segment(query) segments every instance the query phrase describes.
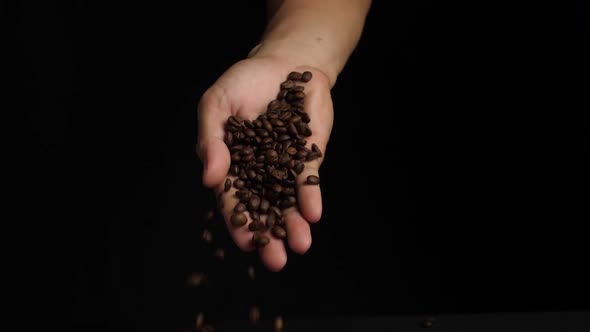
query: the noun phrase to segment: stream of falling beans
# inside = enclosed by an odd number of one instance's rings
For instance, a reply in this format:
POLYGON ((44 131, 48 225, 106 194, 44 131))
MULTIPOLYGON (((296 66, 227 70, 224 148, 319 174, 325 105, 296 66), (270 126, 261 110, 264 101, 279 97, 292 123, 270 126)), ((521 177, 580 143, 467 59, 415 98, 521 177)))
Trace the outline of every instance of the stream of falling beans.
MULTIPOLYGON (((235 195, 239 201, 232 209, 232 214, 229 221, 230 226, 235 228, 246 227, 252 234, 252 243, 257 247, 265 246, 269 241, 269 236, 284 240, 288 237, 282 211, 297 205, 297 177, 304 171, 305 163, 322 157, 322 153, 317 145, 313 144, 308 148, 306 138, 312 135, 309 125, 310 117, 304 110, 305 88, 296 82, 309 82, 312 77, 311 72, 291 72, 285 81, 281 83, 277 97, 269 103, 266 111, 253 120, 230 116, 225 125, 225 142, 231 152, 231 167, 222 192, 217 194, 218 209, 223 209, 223 195, 235 195)), ((212 225, 224 225, 223 217, 215 210, 207 212, 201 238, 205 246, 209 247, 213 258, 220 263, 226 260, 226 250, 215 241, 216 236, 212 225)), ((195 314, 194 332, 213 332, 216 327, 207 320, 205 307, 195 314)), ((188 286, 194 288, 207 287, 210 275, 203 271, 190 274, 187 280, 188 286)), ((264 312, 253 297, 247 319, 252 326, 257 326, 264 312)), ((257 280, 257 269, 252 265, 248 265, 242 275, 248 278, 252 290, 257 280)), ((282 315, 274 315, 271 331, 282 332, 284 324, 282 315)), ((317 176, 309 175, 303 185, 318 185, 320 180, 317 176)))

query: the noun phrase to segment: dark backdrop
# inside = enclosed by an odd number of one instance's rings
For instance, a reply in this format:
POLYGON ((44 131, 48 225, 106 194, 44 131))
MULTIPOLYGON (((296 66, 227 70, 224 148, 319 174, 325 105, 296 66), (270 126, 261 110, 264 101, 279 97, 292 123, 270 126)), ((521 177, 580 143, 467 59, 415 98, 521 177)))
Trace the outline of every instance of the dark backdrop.
POLYGON ((199 309, 218 319, 245 317, 249 303, 260 303, 264 314, 283 313, 287 318, 502 311, 537 311, 587 308, 587 237, 582 230, 589 219, 590 126, 581 117, 588 112, 588 6, 578 0, 576 10, 531 3, 492 2, 435 4, 431 1, 374 1, 362 40, 334 88, 335 125, 321 174, 325 211, 322 221, 311 228, 315 241, 307 256, 290 258, 287 268, 279 274, 262 273, 255 287, 249 287, 243 271, 248 262, 258 264, 255 256, 241 254, 225 239, 223 227, 215 229, 215 246, 228 248, 224 264, 211 259, 212 248, 201 244, 202 218, 214 199, 200 184, 201 166, 193 153, 196 140, 196 104, 200 95, 229 65, 245 56, 261 35, 265 19, 263 2, 194 3, 181 5, 76 1, 68 5, 49 1, 36 4, 22 2, 5 8, 16 13, 17 50, 30 126, 28 142, 33 151, 25 168, 31 172, 27 180, 39 188, 28 194, 36 203, 29 212, 55 216, 59 222, 39 222, 39 228, 56 236, 48 247, 59 247, 71 263, 72 323, 79 330, 124 328, 171 330, 190 325, 199 309), (188 272, 209 270, 211 280, 206 289, 187 289, 185 282, 188 272))

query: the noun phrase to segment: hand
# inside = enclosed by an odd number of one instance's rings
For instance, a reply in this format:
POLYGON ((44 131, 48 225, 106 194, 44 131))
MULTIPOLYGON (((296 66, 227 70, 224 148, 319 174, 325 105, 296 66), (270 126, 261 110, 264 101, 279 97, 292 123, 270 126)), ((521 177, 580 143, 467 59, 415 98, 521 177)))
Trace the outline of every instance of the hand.
MULTIPOLYGON (((305 168, 298 178, 298 206, 284 210, 289 246, 295 253, 304 254, 309 248, 312 241, 309 223, 319 222, 322 211, 322 200, 319 186, 303 185, 308 175, 318 175, 318 170, 325 155, 325 150, 333 124, 333 110, 328 77, 322 72, 316 69, 298 65, 284 59, 265 57, 258 58, 254 57, 238 62, 226 71, 202 96, 198 108, 199 132, 197 152, 204 164, 203 179, 204 185, 213 189, 218 193, 223 192, 223 184, 228 175, 230 164, 230 153, 224 141, 224 125, 229 115, 236 115, 244 119, 254 120, 258 115, 266 111, 268 103, 277 97, 280 83, 286 80, 287 75, 293 71, 310 71, 313 75, 312 80, 304 84, 306 96, 304 110, 310 115, 311 121, 309 125, 313 134, 307 138, 307 147, 315 142, 324 154, 321 158, 305 163, 305 168)), ((251 240, 253 233, 249 231, 247 226, 236 228, 230 224, 229 219, 238 200, 234 195, 235 188, 223 195, 223 204, 222 213, 233 240, 244 251, 255 250, 251 240)), ((283 241, 268 234, 271 242, 259 250, 262 261, 271 271, 280 271, 287 262, 287 254, 283 241)), ((248 224, 252 221, 249 217, 248 224)))

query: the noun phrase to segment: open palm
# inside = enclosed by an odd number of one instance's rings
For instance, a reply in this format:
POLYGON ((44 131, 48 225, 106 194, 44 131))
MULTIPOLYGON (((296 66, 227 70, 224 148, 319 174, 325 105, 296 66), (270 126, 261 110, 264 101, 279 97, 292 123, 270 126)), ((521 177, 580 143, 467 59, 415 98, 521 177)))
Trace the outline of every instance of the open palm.
MULTIPOLYGON (((254 120, 257 116, 265 111, 269 102, 276 98, 280 85, 291 71, 311 71, 314 79, 304 85, 306 94, 304 110, 310 115, 311 121, 309 126, 313 134, 307 138, 307 145, 315 144, 324 152, 331 132, 333 120, 333 111, 330 90, 330 84, 325 74, 313 68, 294 65, 287 60, 267 57, 269 58, 251 58, 237 63, 227 70, 204 94, 199 103, 199 129, 198 152, 204 164, 203 184, 219 192, 223 192, 223 181, 227 178, 230 165, 230 153, 224 142, 224 124, 229 116, 236 115, 244 119, 254 120)), ((298 176, 298 206, 292 207, 284 211, 289 246, 295 253, 305 253, 311 245, 311 235, 309 223, 319 221, 322 210, 322 202, 319 186, 302 186, 308 175, 316 175, 324 157, 306 163, 304 171, 298 176)), ((247 227, 233 228, 229 222, 233 208, 238 201, 231 188, 229 194, 223 195, 224 202, 222 210, 223 215, 234 242, 243 250, 250 251, 255 248, 251 240, 252 236, 247 227)), ((270 270, 277 271, 283 268, 287 260, 286 249, 282 240, 269 236, 271 242, 259 249, 262 260, 270 270)), ((252 221, 249 217, 248 224, 252 221)))

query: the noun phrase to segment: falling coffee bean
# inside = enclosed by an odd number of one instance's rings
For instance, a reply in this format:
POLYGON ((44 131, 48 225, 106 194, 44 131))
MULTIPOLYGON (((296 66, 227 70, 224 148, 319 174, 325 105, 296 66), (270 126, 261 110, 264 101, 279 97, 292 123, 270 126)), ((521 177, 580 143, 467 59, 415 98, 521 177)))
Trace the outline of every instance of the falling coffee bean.
POLYGON ((320 182, 320 180, 318 176, 313 175, 309 175, 306 180, 306 183, 310 185, 318 185, 320 182))
POLYGON ((205 229, 202 234, 202 240, 208 244, 212 243, 212 235, 210 231, 205 229))
POLYGON ((275 318, 274 325, 274 332, 282 332, 283 330, 284 324, 282 316, 278 316, 275 318))

